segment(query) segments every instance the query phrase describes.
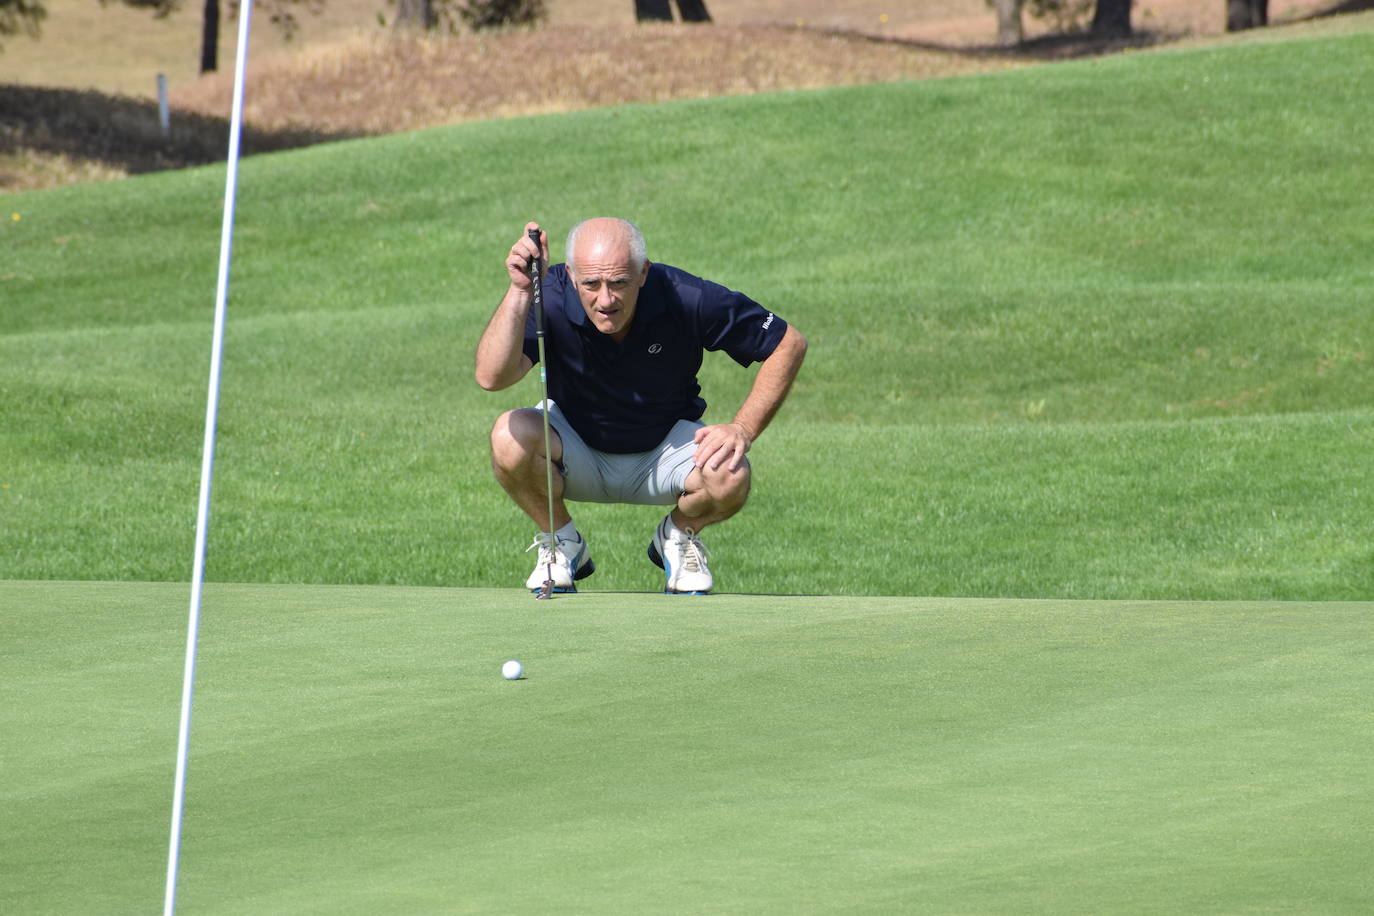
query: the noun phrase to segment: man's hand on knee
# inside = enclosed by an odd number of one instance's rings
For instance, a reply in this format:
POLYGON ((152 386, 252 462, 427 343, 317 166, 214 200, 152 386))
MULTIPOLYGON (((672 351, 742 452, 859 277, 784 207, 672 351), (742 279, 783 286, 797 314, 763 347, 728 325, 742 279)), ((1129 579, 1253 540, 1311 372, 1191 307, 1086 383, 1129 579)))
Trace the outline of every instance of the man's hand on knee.
POLYGON ((696 467, 715 471, 723 465, 731 471, 736 471, 743 465, 746 454, 752 444, 752 436, 741 424, 731 423, 705 426, 697 430, 694 437, 697 447, 694 459, 696 467))

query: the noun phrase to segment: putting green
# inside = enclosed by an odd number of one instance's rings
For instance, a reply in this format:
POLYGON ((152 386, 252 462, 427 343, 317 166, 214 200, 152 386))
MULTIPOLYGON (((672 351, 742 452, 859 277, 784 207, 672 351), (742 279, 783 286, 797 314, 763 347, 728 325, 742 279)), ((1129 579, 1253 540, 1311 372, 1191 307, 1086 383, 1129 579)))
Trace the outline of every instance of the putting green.
MULTIPOLYGON (((1374 605, 1367 603, 1145 603, 718 595, 700 599, 592 591, 542 602, 508 591, 210 584, 205 591, 178 902, 185 913, 1003 911, 1367 911, 1374 906, 1374 652, 1374 605), (508 657, 524 662, 527 678, 506 682, 499 668, 508 657)), ((0 663, 3 667, 0 912, 146 912, 161 905, 189 589, 179 584, 0 582, 0 663)))

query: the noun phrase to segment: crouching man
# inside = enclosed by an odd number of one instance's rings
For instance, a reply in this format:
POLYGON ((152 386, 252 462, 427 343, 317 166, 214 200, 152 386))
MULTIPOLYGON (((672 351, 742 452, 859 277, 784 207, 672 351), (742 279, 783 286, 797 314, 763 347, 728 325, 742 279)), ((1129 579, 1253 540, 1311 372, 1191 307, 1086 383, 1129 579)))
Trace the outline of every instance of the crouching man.
MULTIPOLYGON (((746 453, 781 407, 806 355, 807 341, 795 328, 747 296, 668 265, 650 263, 641 231, 623 219, 595 218, 574 226, 566 242, 567 262, 544 270, 540 288, 546 315, 545 352, 548 399, 537 406, 514 409, 499 416, 491 432, 492 464, 501 486, 538 527, 536 567, 525 585, 535 591, 551 579, 554 591, 569 592, 595 569, 588 545, 567 509, 568 500, 672 506, 652 534, 648 557, 665 571, 665 592, 703 594, 715 587, 700 534, 708 526, 727 520, 745 505, 752 476, 746 453), (730 422, 706 426, 697 374, 707 351, 723 351, 744 367, 759 363, 750 391, 730 422), (550 455, 545 456, 544 410, 548 410, 550 455), (552 483, 553 519, 549 519, 549 479, 552 483)), ((531 222, 505 257, 510 286, 477 344, 475 376, 479 386, 494 392, 521 380, 538 360, 530 265, 534 258, 547 265, 548 236, 531 222)))

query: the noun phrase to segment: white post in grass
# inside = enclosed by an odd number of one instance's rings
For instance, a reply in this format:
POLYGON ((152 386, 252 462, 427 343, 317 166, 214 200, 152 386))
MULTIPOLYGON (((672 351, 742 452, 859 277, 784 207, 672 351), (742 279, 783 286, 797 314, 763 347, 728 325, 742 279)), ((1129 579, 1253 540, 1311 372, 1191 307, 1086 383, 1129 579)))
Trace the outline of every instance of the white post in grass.
POLYGON ((220 376, 232 241, 242 116, 244 81, 253 0, 244 0, 239 9, 239 24, 235 79, 229 140, 226 184, 205 427, 191 594, 185 657, 182 698, 164 906, 165 916, 174 914, 185 791, 193 690, 208 526, 220 376))
POLYGON ((168 138, 170 134, 170 117, 168 91, 168 82, 165 74, 159 73, 156 78, 158 98, 159 123, 161 134, 164 139, 168 138))

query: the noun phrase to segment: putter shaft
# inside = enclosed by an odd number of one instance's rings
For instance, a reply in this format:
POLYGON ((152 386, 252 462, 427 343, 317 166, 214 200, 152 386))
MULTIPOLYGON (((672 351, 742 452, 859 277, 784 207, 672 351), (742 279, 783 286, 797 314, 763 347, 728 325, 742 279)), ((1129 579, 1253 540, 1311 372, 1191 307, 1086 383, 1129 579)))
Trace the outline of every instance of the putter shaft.
MULTIPOLYGON (((532 286, 542 397, 541 409, 546 467, 546 487, 548 514, 548 530, 551 551, 557 549, 554 519, 554 503, 552 491, 553 469, 551 454, 551 438, 549 418, 549 406, 545 341, 545 314, 542 296, 541 256, 537 254, 530 261, 529 269, 532 286)), ((542 598, 552 598, 554 585, 551 554, 547 570, 547 577, 537 597, 542 598)), ((539 229, 530 229, 529 236, 536 246, 537 251, 541 250, 539 229)))

